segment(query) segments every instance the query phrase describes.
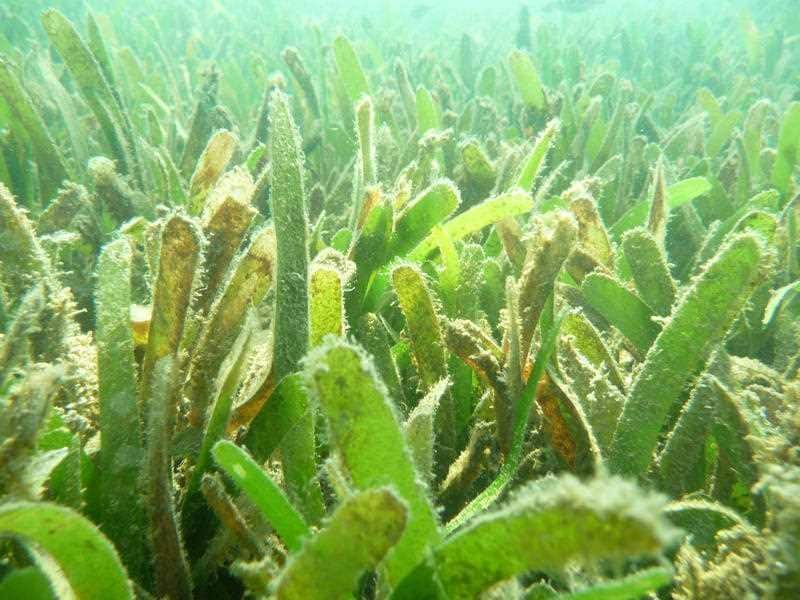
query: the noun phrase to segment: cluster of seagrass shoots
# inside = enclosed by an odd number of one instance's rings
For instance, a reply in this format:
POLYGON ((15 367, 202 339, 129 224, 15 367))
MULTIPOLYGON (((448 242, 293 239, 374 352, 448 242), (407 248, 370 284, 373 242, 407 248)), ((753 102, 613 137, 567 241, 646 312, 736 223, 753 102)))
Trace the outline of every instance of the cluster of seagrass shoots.
POLYGON ((517 29, 499 50, 465 32, 403 45, 404 20, 383 31, 364 22, 346 37, 322 25, 303 23, 287 8, 248 0, 230 11, 141 1, 151 18, 133 18, 131 3, 109 2, 108 15, 87 13, 85 31, 60 11, 0 5, 0 598, 136 598, 423 599, 800 598, 800 269, 798 258, 800 123, 798 18, 733 13, 713 24, 573 15, 556 25, 520 10, 517 29))

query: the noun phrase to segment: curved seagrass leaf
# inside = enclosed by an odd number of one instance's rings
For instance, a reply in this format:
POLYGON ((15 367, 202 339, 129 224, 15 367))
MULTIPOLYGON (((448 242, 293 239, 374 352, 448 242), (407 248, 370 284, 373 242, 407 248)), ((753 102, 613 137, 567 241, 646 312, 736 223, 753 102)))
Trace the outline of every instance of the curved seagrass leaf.
POLYGON ((518 285, 520 325, 520 367, 524 370, 531 350, 534 334, 537 330, 544 334, 544 325, 542 317, 546 304, 552 293, 558 276, 573 248, 578 234, 578 225, 574 217, 566 211, 560 211, 552 215, 552 221, 543 221, 540 227, 532 237, 531 246, 525 261, 518 285))
POLYGON ((665 316, 669 315, 676 296, 676 287, 670 273, 666 258, 662 248, 651 233, 642 228, 629 231, 624 235, 622 243, 625 257, 631 269, 635 286, 641 297, 654 313, 660 316, 665 316))
POLYGON ((64 375, 64 368, 47 363, 27 366, 26 372, 20 372, 16 374, 17 381, 10 382, 3 378, 3 392, 0 396, 0 438, 3 442, 0 446, 0 494, 4 497, 31 498, 38 497, 41 478, 35 475, 38 468, 45 465, 37 464, 44 456, 35 454, 52 402, 58 397, 64 375))
POLYGON ((205 197, 201 219, 203 231, 208 243, 205 249, 203 280, 204 293, 193 302, 193 309, 199 313, 205 312, 218 296, 234 257, 253 222, 257 210, 250 204, 255 190, 255 185, 247 171, 240 167, 235 167, 219 178, 205 197))
POLYGON ((309 406, 308 395, 303 383, 301 374, 295 373, 285 377, 280 381, 272 392, 268 401, 253 420, 243 441, 244 445, 258 462, 265 462, 281 444, 288 433, 293 428, 304 418, 309 406))
POLYGON ((0 598, 34 600, 54 600, 53 590, 47 577, 38 569, 34 567, 27 567, 20 569, 16 569, 7 574, 0 582, 0 598))
POLYGON ((597 369, 607 371, 609 379, 619 390, 624 392, 625 386, 619 367, 613 358, 608 347, 598 331, 581 310, 575 310, 567 314, 564 319, 561 330, 563 335, 569 335, 573 337, 575 348, 597 369))
POLYGON ((722 340, 757 284, 763 249, 759 239, 749 234, 742 234, 731 240, 709 264, 677 303, 671 316, 646 356, 642 369, 631 387, 612 442, 609 463, 611 471, 631 475, 638 475, 644 472, 650 463, 660 433, 669 412, 692 376, 703 366, 718 343, 722 340))
POLYGON ((707 474, 706 455, 707 436, 714 417, 715 391, 709 376, 702 376, 682 409, 672 430, 667 438, 658 460, 658 467, 661 480, 661 489, 668 493, 673 497, 680 497, 688 493, 698 491, 704 486, 707 474))
POLYGON ((616 106, 610 123, 606 129, 602 142, 594 155, 588 170, 594 174, 598 173, 612 156, 615 141, 621 128, 626 112, 625 92, 623 92, 616 106))
POLYGON ((228 278, 223 285, 221 293, 210 307, 201 331, 194 345, 187 383, 184 393, 191 403, 190 420, 194 426, 202 426, 205 421, 207 408, 214 394, 214 385, 223 361, 230 352, 244 324, 246 312, 250 307, 259 305, 273 283, 276 259, 275 254, 275 232, 268 227, 257 232, 249 245, 234 262, 228 278))
POLYGON ((750 198, 735 212, 716 227, 709 228, 709 232, 694 260, 695 264, 695 271, 699 271, 702 266, 716 253, 723 244, 727 236, 743 226, 747 227, 748 213, 752 212, 759 213, 763 211, 770 212, 775 212, 780 195, 776 190, 772 189, 757 194, 750 198))
POLYGON ((119 102, 95 57, 67 17, 57 10, 51 9, 44 12, 41 17, 42 24, 50 41, 60 54, 76 82, 81 94, 94 113, 112 150, 115 159, 120 162, 120 168, 123 173, 128 173, 132 167, 133 140, 126 135, 126 119, 119 102))
POLYGON ((706 142, 706 150, 707 156, 713 158, 719 155, 730 140, 736 126, 740 123, 743 115, 739 110, 733 110, 726 114, 720 116, 719 120, 715 123, 706 142))
POLYGON ((50 202, 68 175, 61 156, 47 129, 43 120, 12 70, 10 63, 0 56, 0 95, 4 96, 8 105, 14 113, 15 119, 25 130, 30 140, 39 172, 42 201, 45 205, 50 202))
POLYGON ((409 128, 414 129, 416 126, 416 101, 413 88, 406 67, 401 58, 397 58, 395 62, 394 72, 402 101, 403 108, 409 128))
MULTIPOLYGON (((614 257, 614 251, 609 240, 607 231, 601 217, 597 203, 589 191, 578 187, 569 204, 570 211, 574 214, 579 226, 578 240, 581 253, 586 257, 582 259, 594 265, 599 265, 609 270, 613 267, 614 257)), ((585 274, 580 274, 576 276, 576 281, 580 281, 585 274)))
POLYGON ((448 389, 449 384, 448 380, 444 379, 434 385, 411 412, 404 424, 404 432, 418 471, 425 480, 429 481, 432 473, 434 458, 434 446, 436 433, 435 418, 438 406, 448 389))
POLYGON ((146 566, 147 557, 141 545, 145 524, 139 486, 141 462, 144 456, 141 440, 142 423, 137 402, 133 333, 130 324, 132 257, 132 248, 126 239, 120 238, 105 246, 97 263, 97 281, 95 297, 96 323, 95 333, 98 347, 98 388, 102 442, 98 472, 100 496, 101 524, 108 535, 117 545, 133 575, 138 575, 146 566))
POLYGON ((416 91, 416 112, 419 134, 423 135, 431 131, 439 128, 439 118, 437 108, 430 92, 425 86, 419 85, 416 91))
POLYGON ((110 84, 115 85, 116 80, 106 44, 94 15, 90 12, 87 16, 87 27, 88 39, 87 44, 98 63, 105 77, 110 84))
POLYGON ((291 47, 286 47, 280 55, 290 69, 300 85, 310 110, 316 117, 320 117, 320 110, 318 97, 311 75, 306 67, 305 63, 297 48, 291 47))
POLYGON ((162 227, 158 269, 153 294, 153 307, 141 377, 141 394, 146 394, 151 384, 153 370, 157 362, 177 351, 184 331, 185 320, 190 304, 198 265, 201 261, 201 251, 204 241, 201 233, 195 222, 183 214, 178 213, 171 216, 162 227))
POLYGON ((352 290, 348 292, 348 311, 351 318, 361 310, 361 304, 364 300, 375 271, 383 265, 387 259, 393 225, 393 210, 391 204, 385 201, 381 201, 371 209, 366 218, 362 229, 351 245, 349 252, 349 258, 356 266, 356 272, 354 284, 352 290))
POLYGON ((719 531, 736 526, 747 526, 746 521, 735 511, 721 504, 704 500, 684 500, 669 504, 664 511, 665 516, 676 526, 686 531, 690 535, 689 542, 701 551, 712 551, 716 546, 715 536, 719 531))
POLYGON ((509 62, 515 83, 521 94, 524 102, 526 106, 540 110, 544 110, 546 102, 541 82, 538 74, 528 54, 519 50, 513 50, 509 56, 509 62))
POLYGON ((377 181, 376 151, 374 142, 375 122, 374 111, 372 102, 368 95, 366 96, 356 104, 356 121, 359 146, 359 153, 361 158, 362 170, 365 185, 374 185, 377 181))
POLYGON ((273 93, 270 103, 269 153, 272 162, 271 197, 276 242, 275 325, 274 371, 279 379, 296 370, 299 361, 306 352, 308 341, 308 256, 307 242, 308 230, 304 184, 304 168, 300 137, 292 117, 288 99, 284 94, 277 90, 273 93))
POLYGON ((458 313, 460 307, 457 298, 462 277, 462 271, 459 254, 451 238, 440 226, 436 226, 433 233, 437 238, 442 263, 438 274, 439 289, 448 314, 458 313))
POLYGON ((773 291, 764 311, 763 323, 766 327, 772 325, 775 321, 782 308, 789 305, 800 293, 800 281, 795 281, 779 289, 773 291))
POLYGON ((172 427, 177 415, 178 393, 178 383, 183 371, 179 362, 173 354, 159 360, 154 366, 149 387, 145 391, 144 403, 149 409, 147 432, 147 454, 143 478, 146 482, 146 507, 149 523, 149 539, 153 556, 154 581, 157 594, 161 597, 169 597, 178 600, 190 600, 192 596, 192 584, 188 561, 174 509, 174 491, 172 485, 171 458, 171 439, 172 427))
POLYGON ((34 553, 44 552, 45 558, 38 562, 57 594, 72 595, 80 599, 105 598, 111 600, 125 600, 134 598, 133 590, 123 566, 112 544, 85 518, 72 510, 52 504, 19 502, 6 504, 0 507, 0 537, 15 537, 25 544, 30 544, 34 553))
MULTIPOLYGON (((715 393, 716 402, 714 406, 713 418, 710 423, 710 430, 717 444, 722 461, 731 464, 733 475, 745 492, 737 498, 730 496, 731 490, 724 494, 720 494, 727 486, 720 485, 715 493, 721 501, 735 507, 758 525, 763 524, 764 510, 764 499, 760 493, 753 492, 761 474, 761 470, 756 460, 759 445, 762 444, 769 426, 758 401, 749 403, 744 400, 749 394, 734 394, 715 377, 710 377, 710 382, 715 393)), ((722 475, 718 469, 717 478, 722 479, 722 475)))
POLYGON ((667 194, 663 160, 658 162, 654 174, 653 191, 646 228, 659 243, 663 246, 665 234, 668 210, 667 203, 667 194))
POLYGON ((419 372, 424 387, 428 388, 447 375, 444 347, 439 318, 434 300, 423 273, 413 265, 398 265, 392 272, 392 282, 402 311, 406 319, 406 326, 413 346, 419 372))
POLYGON ((345 319, 343 294, 347 276, 334 264, 319 260, 315 260, 311 267, 309 282, 309 318, 310 340, 309 345, 313 347, 319 345, 325 336, 329 335, 344 336, 347 324, 345 319))
POLYGON ((360 348, 338 339, 329 338, 329 342, 311 352, 305 361, 305 371, 311 394, 327 418, 332 446, 338 451, 343 466, 356 489, 362 490, 390 484, 408 505, 408 524, 401 538, 386 561, 388 579, 392 585, 396 584, 421 561, 429 547, 441 540, 438 521, 423 484, 420 480, 392 403, 370 360, 360 348))
MULTIPOLYGON (((490 198, 458 215, 452 219, 442 224, 443 231, 448 234, 453 241, 457 241, 490 225, 511 217, 529 212, 533 207, 533 200, 529 194, 514 190, 510 192, 490 198)), ((408 255, 411 260, 422 261, 438 247, 438 239, 436 234, 432 233, 419 243, 408 255)))
MULTIPOLYGON (((274 90, 270 102, 269 152, 272 161, 270 191, 277 247, 274 315, 273 360, 273 375, 277 381, 296 371, 309 345, 309 267, 307 202, 304 182, 305 176, 304 157, 300 133, 295 124, 288 97, 279 90, 274 90)), ((299 424, 288 432, 282 445, 284 476, 293 483, 296 489, 309 490, 308 503, 303 506, 304 513, 313 521, 320 517, 323 509, 318 483, 314 478, 316 467, 314 420, 310 414, 304 416, 299 424)), ((336 56, 340 69, 347 68, 347 74, 342 73, 342 77, 363 77, 358 60, 346 38, 340 37, 334 43, 336 56), (346 65, 340 62, 341 55, 346 57, 346 65)))
POLYGON ((236 391, 241 381, 248 353, 253 327, 252 323, 248 322, 231 350, 228 358, 220 370, 209 411, 209 415, 205 428, 193 471, 186 487, 184 502, 189 502, 193 494, 199 492, 202 478, 211 461, 211 453, 214 446, 223 436, 230 417, 236 391))
MULTIPOLYGON (((562 337, 559 342, 558 362, 560 371, 566 378, 568 385, 559 387, 563 395, 576 395, 584 418, 590 426, 591 433, 603 455, 607 453, 625 397, 603 372, 597 369, 575 346, 574 337, 562 337)), ((573 414, 573 420, 582 421, 573 414)), ((564 404, 564 401, 559 399, 557 404, 564 404)), ((578 413, 576 405, 572 413, 578 413)))
POLYGON ((433 184, 408 203, 396 218, 394 231, 390 243, 390 250, 391 256, 403 256, 413 249, 430 234, 434 227, 439 224, 457 209, 460 202, 459 191, 451 181, 443 180, 433 184))
POLYGON ((494 166, 480 144, 478 140, 470 139, 461 144, 459 151, 465 174, 464 187, 464 200, 468 206, 487 197, 495 186, 496 174, 494 166))
POLYGON ((650 347, 660 331, 658 323, 653 320, 653 313, 646 303, 637 295, 629 290, 621 283, 612 277, 603 273, 596 272, 590 274, 584 279, 581 290, 585 299, 590 306, 599 313, 623 334, 631 343, 639 354, 643 356, 650 347))
POLYGON ((392 353, 391 342, 389 335, 381 319, 373 313, 368 313, 360 319, 356 333, 358 340, 375 361, 380 377, 384 382, 396 406, 405 407, 405 397, 396 360, 392 353))
POLYGON ((656 554, 675 538, 675 531, 660 514, 664 506, 664 497, 642 491, 634 484, 618 478, 600 478, 584 483, 567 474, 559 478, 542 480, 517 493, 505 507, 481 517, 434 549, 429 559, 412 572, 394 592, 392 599, 419 598, 448 598, 452 600, 474 598, 493 585, 527 571, 558 569, 570 564, 590 564, 598 560, 656 554))
POLYGON ((234 134, 226 130, 219 130, 211 137, 198 162, 189 184, 189 194, 190 198, 188 209, 191 214, 196 216, 202 212, 207 195, 219 178, 233 156, 238 140, 234 134))
MULTIPOLYGON (((710 182, 704 177, 692 177, 678 182, 666 188, 666 204, 665 211, 675 209, 711 191, 712 187, 710 182)), ((649 201, 642 201, 632 207, 621 216, 609 230, 615 238, 621 237, 624 232, 635 227, 642 226, 647 223, 650 206, 649 201)))
POLYGON ((521 164, 520 170, 515 182, 515 186, 526 192, 530 192, 544 163, 545 158, 559 129, 560 122, 556 119, 549 122, 536 140, 530 152, 521 164))
POLYGON ((257 463, 243 450, 231 442, 223 439, 215 445, 212 451, 215 461, 248 496, 283 540, 290 551, 298 551, 302 546, 302 540, 310 535, 310 530, 302 517, 290 503, 283 492, 257 463))
POLYGON ((349 96, 351 103, 355 103, 362 95, 369 94, 369 86, 365 75, 358 57, 349 39, 343 36, 338 36, 333 43, 333 48, 336 65, 348 96, 349 96))
POLYGON ((792 174, 800 154, 800 102, 793 102, 788 108, 782 119, 778 143, 778 150, 771 176, 771 182, 784 196, 789 190, 792 174))
POLYGON ((640 571, 622 579, 612 580, 576 592, 556 596, 554 600, 635 600, 668 585, 672 581, 673 575, 672 569, 666 568, 653 568, 640 571))
POLYGON ((407 511, 405 503, 388 488, 378 488, 359 492, 342 503, 313 538, 309 539, 290 561, 277 583, 276 595, 279 600, 325 600, 329 598, 345 598, 353 592, 363 571, 376 568, 401 537, 406 525, 407 511))
MULTIPOLYGON (((399 265, 392 272, 392 280, 401 310, 406 320, 406 329, 410 338, 423 391, 428 391, 439 381, 448 377, 445 347, 438 313, 434 298, 421 271, 413 265, 399 265)), ((441 400, 436 419, 439 444, 450 451, 454 448, 456 431, 454 408, 451 394, 446 390, 441 400)))
MULTIPOLYGON (((197 99, 190 119, 188 134, 181 155, 170 168, 175 167, 175 171, 188 180, 192 175, 200 157, 215 129, 222 125, 228 128, 228 125, 220 122, 218 111, 217 100, 219 85, 219 74, 214 70, 210 70, 204 75, 204 79, 196 95, 197 99)), ((186 195, 179 182, 175 181, 171 187, 176 191, 176 198, 185 203, 186 195)))
POLYGON ((543 336, 543 340, 537 352, 532 371, 528 378, 513 409, 513 426, 510 451, 496 478, 457 515, 447 523, 447 531, 452 532, 489 507, 497 500, 514 478, 521 462, 524 445, 530 419, 539 384, 543 376, 555 347, 563 318, 563 311, 554 320, 549 330, 543 336))

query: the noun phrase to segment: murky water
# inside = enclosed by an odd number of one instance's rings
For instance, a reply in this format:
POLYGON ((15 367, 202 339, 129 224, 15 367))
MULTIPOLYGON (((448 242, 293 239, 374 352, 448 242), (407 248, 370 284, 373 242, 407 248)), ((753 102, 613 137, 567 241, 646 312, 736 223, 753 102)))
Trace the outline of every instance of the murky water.
POLYGON ((426 2, 327 0, 0 0, 0 599, 298 598, 536 598, 787 599, 800 597, 800 245, 800 7, 796 1, 473 0, 426 2))

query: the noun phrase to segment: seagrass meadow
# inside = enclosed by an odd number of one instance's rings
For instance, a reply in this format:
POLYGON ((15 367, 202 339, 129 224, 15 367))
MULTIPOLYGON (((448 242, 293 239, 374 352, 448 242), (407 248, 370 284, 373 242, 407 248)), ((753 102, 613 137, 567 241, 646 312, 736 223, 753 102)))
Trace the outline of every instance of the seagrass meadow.
POLYGON ((0 599, 530 600, 787 600, 800 598, 800 13, 795 1, 473 0, 421 3, 300 0, 0 0, 0 599))

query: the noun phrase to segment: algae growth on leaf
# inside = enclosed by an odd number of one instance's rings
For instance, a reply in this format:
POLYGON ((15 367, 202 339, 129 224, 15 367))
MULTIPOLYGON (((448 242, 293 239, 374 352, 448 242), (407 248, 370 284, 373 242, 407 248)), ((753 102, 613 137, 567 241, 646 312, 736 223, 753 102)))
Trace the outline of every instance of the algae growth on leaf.
POLYGON ((800 599, 800 28, 793 0, 590 0, 445 0, 427 3, 296 0, 0 0, 0 599, 541 599, 800 599))

